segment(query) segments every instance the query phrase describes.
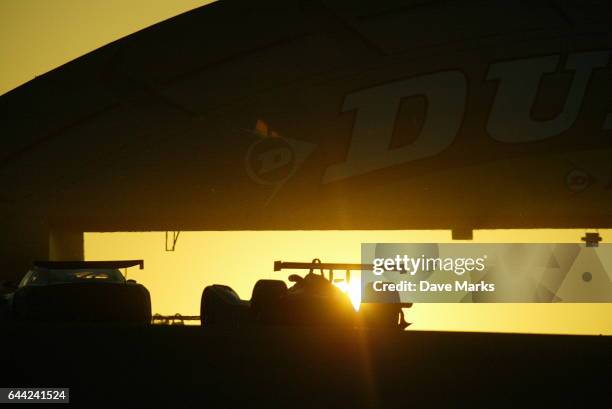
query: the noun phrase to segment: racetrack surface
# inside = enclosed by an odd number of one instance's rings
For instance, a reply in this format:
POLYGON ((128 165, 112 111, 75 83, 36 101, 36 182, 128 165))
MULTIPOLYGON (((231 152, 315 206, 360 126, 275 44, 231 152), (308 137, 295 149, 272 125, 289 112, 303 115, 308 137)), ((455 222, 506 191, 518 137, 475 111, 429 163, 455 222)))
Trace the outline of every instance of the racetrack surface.
POLYGON ((3 324, 1 329, 3 349, 1 356, 2 386, 12 387, 43 386, 70 387, 71 404, 80 407, 192 407, 205 408, 292 407, 333 408, 356 407, 570 407, 609 406, 609 398, 606 388, 612 368, 612 337, 406 331, 402 332, 345 331, 307 328, 262 328, 246 330, 206 330, 190 326, 157 326, 135 327, 107 326, 3 324))

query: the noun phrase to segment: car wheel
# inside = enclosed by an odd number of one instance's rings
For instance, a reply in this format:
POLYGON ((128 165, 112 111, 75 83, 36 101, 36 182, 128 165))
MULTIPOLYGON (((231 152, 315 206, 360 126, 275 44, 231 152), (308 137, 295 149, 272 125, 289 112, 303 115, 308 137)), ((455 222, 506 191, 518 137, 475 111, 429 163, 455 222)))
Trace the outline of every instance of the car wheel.
POLYGON ((278 306, 280 299, 286 295, 287 291, 287 287, 285 282, 280 280, 258 280, 254 287, 251 300, 251 310, 255 319, 257 322, 269 324, 278 323, 280 316, 278 306))

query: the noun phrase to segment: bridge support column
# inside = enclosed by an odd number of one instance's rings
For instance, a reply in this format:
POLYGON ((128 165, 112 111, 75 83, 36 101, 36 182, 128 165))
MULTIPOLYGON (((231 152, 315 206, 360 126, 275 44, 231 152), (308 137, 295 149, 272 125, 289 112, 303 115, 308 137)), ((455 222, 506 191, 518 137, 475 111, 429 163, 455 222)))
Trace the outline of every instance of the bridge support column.
POLYGON ((40 222, 36 217, 22 218, 8 218, 2 221, 2 230, 0 230, 0 280, 9 280, 15 282, 19 281, 32 265, 35 260, 43 260, 49 258, 49 231, 48 227, 44 222, 40 222))
POLYGON ((452 240, 473 240, 473 232, 472 228, 466 227, 456 227, 452 229, 452 240))
POLYGON ((84 260, 84 234, 82 231, 74 230, 61 230, 53 229, 49 235, 49 252, 48 256, 49 260, 84 260))

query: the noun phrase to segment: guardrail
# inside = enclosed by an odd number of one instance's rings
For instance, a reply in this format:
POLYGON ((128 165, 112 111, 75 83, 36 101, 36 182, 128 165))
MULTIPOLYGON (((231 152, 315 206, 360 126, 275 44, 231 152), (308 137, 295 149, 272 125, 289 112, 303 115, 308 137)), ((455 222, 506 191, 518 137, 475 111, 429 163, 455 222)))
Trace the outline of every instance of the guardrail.
POLYGON ((186 321, 199 321, 201 316, 184 316, 179 313, 172 315, 167 315, 155 314, 152 318, 152 324, 161 325, 184 325, 186 321))

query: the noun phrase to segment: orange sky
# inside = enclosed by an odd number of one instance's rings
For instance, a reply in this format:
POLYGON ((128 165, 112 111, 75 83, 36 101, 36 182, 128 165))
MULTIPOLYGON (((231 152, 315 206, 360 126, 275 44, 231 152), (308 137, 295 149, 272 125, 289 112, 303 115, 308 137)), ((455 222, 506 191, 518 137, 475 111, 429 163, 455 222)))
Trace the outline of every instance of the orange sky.
MULTIPOLYGON (((145 270, 132 269, 127 274, 147 286, 151 292, 154 312, 170 314, 198 315, 201 292, 205 286, 215 283, 231 285, 242 298, 249 299, 256 280, 262 278, 287 278, 288 274, 273 271, 274 260, 295 261, 309 261, 316 256, 326 262, 360 262, 360 243, 368 242, 451 242, 450 231, 246 231, 242 232, 184 232, 180 235, 175 252, 164 252, 164 232, 136 233, 87 233, 85 239, 87 260, 145 258, 145 270)), ((408 312, 408 320, 415 323, 411 328, 420 329, 595 334, 612 334, 612 304, 417 304, 408 312)), ((475 231, 475 242, 578 242, 584 231, 578 230, 499 230, 495 231, 475 231)), ((611 236, 612 230, 601 230, 605 243, 611 236)))
MULTIPOLYGON (((200 294, 206 284, 226 283, 234 287, 242 297, 249 298, 252 286, 258 278, 280 276, 272 271, 272 262, 277 259, 307 261, 317 256, 325 261, 359 262, 360 242, 450 242, 450 232, 297 232, 188 232, 181 235, 176 252, 163 252, 164 233, 86 233, 86 259, 119 259, 145 258, 146 270, 130 272, 131 276, 148 286, 152 294, 154 312, 197 314, 200 294)), ((2 0, 0 4, 0 58, 1 64, 0 95, 31 79, 101 46, 143 28, 191 9, 212 2, 208 0, 52 0, 2 0)), ((428 304, 415 306, 408 316, 416 329, 475 330, 571 333, 597 333, 612 334, 612 304, 525 304, 469 305, 428 304)), ((575 242, 582 235, 583 231, 538 231, 504 231, 476 232, 475 241, 504 242, 575 242)), ((601 231, 605 239, 610 237, 610 231, 601 231)))
POLYGON ((1 0, 0 5, 0 47, 0 95, 38 76, 86 53, 134 32, 189 10, 213 2, 211 0, 37 0, 1 0))

